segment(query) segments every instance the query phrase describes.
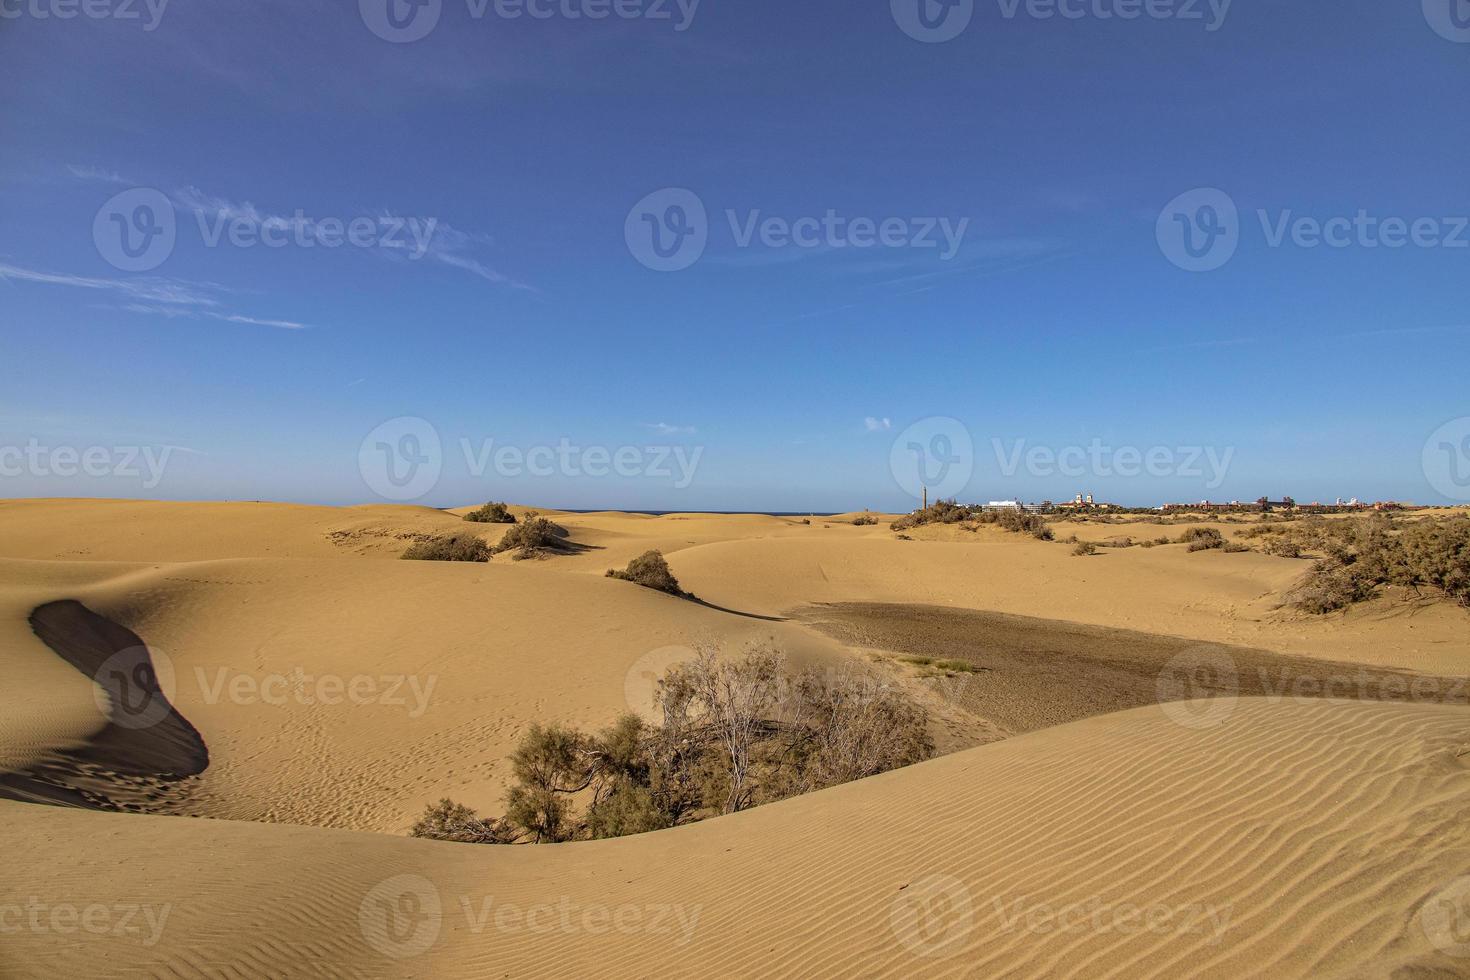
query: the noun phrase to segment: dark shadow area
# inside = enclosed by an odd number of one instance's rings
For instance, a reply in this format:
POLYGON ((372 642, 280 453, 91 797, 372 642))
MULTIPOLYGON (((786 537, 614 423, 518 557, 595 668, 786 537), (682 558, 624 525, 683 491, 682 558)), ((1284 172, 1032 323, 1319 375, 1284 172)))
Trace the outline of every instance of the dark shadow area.
POLYGON ((691 594, 686 594, 680 597, 691 602, 713 610, 745 618, 769 622, 787 622, 786 617, 776 616, 769 616, 736 610, 714 604, 691 594))
POLYGON ((42 761, 18 772, 0 773, 0 798, 104 810, 148 812, 163 808, 186 790, 185 782, 208 768, 209 753, 199 733, 171 704, 164 689, 171 684, 171 672, 165 667, 162 683, 154 657, 138 635, 69 599, 38 606, 28 619, 34 632, 47 646, 82 675, 82 683, 97 683, 100 709, 105 706, 108 723, 79 747, 55 751, 42 761))
POLYGON ((884 650, 937 675, 932 682, 945 699, 1014 734, 1145 705, 1218 697, 1329 698, 1451 704, 1470 704, 1470 685, 1465 677, 1440 677, 1408 671, 1280 654, 1259 649, 1136 631, 977 610, 917 604, 837 603, 806 606, 792 617, 848 645, 884 650), (968 669, 945 670, 941 662, 961 661, 968 669))

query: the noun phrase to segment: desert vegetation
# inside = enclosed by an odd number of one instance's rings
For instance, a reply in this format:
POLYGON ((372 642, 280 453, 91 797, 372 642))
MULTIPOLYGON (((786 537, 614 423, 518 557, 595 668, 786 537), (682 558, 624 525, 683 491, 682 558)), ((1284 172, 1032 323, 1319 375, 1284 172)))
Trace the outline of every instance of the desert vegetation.
POLYGON ((1309 519, 1287 530, 1272 529, 1263 550, 1301 554, 1310 551, 1322 554, 1288 597, 1296 608, 1322 615, 1377 596, 1384 586, 1402 586, 1422 595, 1426 590, 1470 607, 1470 517, 1426 518, 1402 523, 1383 513, 1370 516, 1340 520, 1309 519))
POLYGON ((631 560, 626 568, 621 570, 609 569, 606 573, 607 577, 627 581, 676 596, 689 596, 680 586, 662 553, 657 550, 650 550, 631 560))
POLYGON ((516 519, 504 502, 488 502, 479 508, 465 515, 464 520, 470 522, 483 523, 512 524, 516 523, 516 519))
POLYGON ((414 836, 471 843, 543 843, 622 836, 675 826, 848 782, 927 759, 933 754, 926 711, 897 689, 855 669, 789 674, 782 654, 769 644, 756 644, 735 659, 722 659, 716 648, 705 644, 692 662, 673 667, 659 682, 656 698, 663 720, 653 725, 630 713, 599 734, 587 734, 568 727, 533 725, 511 758, 514 782, 502 817, 486 819, 447 798, 429 809, 411 831, 414 836))
POLYGON ((552 551, 567 550, 568 532, 562 527, 533 511, 526 514, 523 520, 508 529, 492 550, 496 554, 511 552, 514 561, 540 557, 552 551))
POLYGON ((984 525, 993 525, 1012 532, 1029 534, 1039 540, 1052 541, 1054 536, 1045 519, 1039 515, 1016 509, 987 509, 979 505, 959 505, 953 500, 939 500, 925 508, 918 509, 889 525, 896 531, 904 531, 927 524, 958 524, 967 530, 974 531, 984 525))
POLYGON ((1225 543, 1225 539, 1219 530, 1211 527, 1190 527, 1178 539, 1178 543, 1186 544, 1188 552, 1222 549, 1225 543))
POLYGON ((491 548, 481 539, 472 534, 463 533, 436 537, 414 543, 402 554, 401 558, 407 560, 465 562, 484 562, 489 561, 493 553, 491 548))
POLYGON ((869 526, 879 524, 878 518, 874 515, 865 511, 864 513, 856 517, 852 520, 852 524, 856 526, 869 526))

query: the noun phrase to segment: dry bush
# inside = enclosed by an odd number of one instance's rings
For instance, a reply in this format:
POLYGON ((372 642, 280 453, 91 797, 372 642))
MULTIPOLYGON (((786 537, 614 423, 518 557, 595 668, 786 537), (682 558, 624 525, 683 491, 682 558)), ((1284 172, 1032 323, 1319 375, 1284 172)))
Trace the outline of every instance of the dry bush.
POLYGON ((565 540, 569 535, 565 528, 530 511, 522 521, 508 529, 493 550, 495 554, 516 550, 514 558, 518 560, 540 556, 554 550, 564 550, 565 540))
POLYGON ((445 798, 435 805, 429 806, 424 815, 415 823, 410 832, 412 837, 463 843, 486 844, 509 843, 516 835, 513 829, 503 820, 493 821, 480 818, 474 810, 445 798))
POLYGON ((1428 518, 1399 526, 1387 515, 1372 516, 1305 526, 1302 533, 1326 552, 1288 596, 1295 606, 1309 612, 1323 614, 1372 598, 1383 585, 1399 585, 1419 591, 1427 587, 1470 607, 1470 517, 1428 518))
POLYGON ((1270 537, 1264 544, 1261 549, 1265 554, 1287 558, 1302 558, 1302 547, 1296 540, 1278 535, 1270 537))
POLYGON ((1072 556, 1086 556, 1095 555, 1098 550, 1097 545, 1090 541, 1078 541, 1072 552, 1072 556))
POLYGON ((982 510, 973 517, 977 524, 992 524, 1013 533, 1028 533, 1040 540, 1053 541, 1054 536, 1045 519, 1038 515, 1020 510, 1007 509, 994 511, 982 510))
POLYGON ((858 526, 869 526, 878 524, 878 518, 867 512, 853 519, 852 524, 858 526))
POLYGON ((967 530, 974 530, 981 525, 993 525, 1014 533, 1026 533, 1045 541, 1053 541, 1054 535, 1046 520, 1039 515, 1015 509, 988 510, 977 505, 958 505, 954 500, 942 500, 901 518, 890 525, 897 532, 928 524, 966 524, 967 530))
POLYGON ((479 508, 465 515, 464 520, 469 522, 484 523, 511 524, 516 523, 516 519, 503 502, 488 502, 479 508))
POLYGON ((781 771, 780 796, 796 795, 863 778, 927 759, 934 751, 927 732, 927 712, 896 689, 871 676, 848 670, 830 676, 809 672, 799 679, 794 700, 796 715, 791 724, 787 750, 794 763, 781 771))
POLYGON ((891 528, 895 530, 906 530, 928 524, 952 524, 971 519, 978 511, 976 507, 959 505, 953 500, 939 500, 925 508, 918 509, 892 523, 891 528))
POLYGON ((1186 530, 1179 538, 1177 542, 1187 544, 1187 552, 1195 552, 1222 548, 1224 544, 1224 537, 1218 529, 1207 527, 1194 527, 1186 530))
POLYGON ((751 804, 753 789, 749 784, 753 748, 780 701, 783 657, 770 646, 753 646, 741 661, 721 662, 714 647, 704 646, 692 663, 675 666, 659 684, 658 700, 664 712, 665 727, 680 732, 698 728, 711 733, 723 750, 722 764, 728 775, 721 811, 735 812, 751 804))
POLYGON ((622 570, 609 569, 606 573, 607 577, 628 581, 646 587, 678 596, 687 596, 680 586, 662 553, 657 550, 650 550, 630 561, 626 569, 622 570))
POLYGON ((769 644, 757 644, 735 659, 722 659, 714 646, 703 645, 694 661, 673 667, 658 684, 662 722, 653 726, 630 714, 596 736, 561 727, 533 725, 511 758, 515 782, 508 795, 506 817, 491 822, 448 800, 431 809, 415 828, 415 835, 477 843, 556 842, 641 833, 742 809, 911 764, 933 755, 926 711, 898 690, 854 670, 787 676, 781 652, 769 644), (580 815, 574 804, 586 802, 580 815))
POLYGON ((406 560, 469 562, 488 562, 493 552, 481 539, 471 534, 456 534, 431 539, 413 544, 400 557, 406 560))

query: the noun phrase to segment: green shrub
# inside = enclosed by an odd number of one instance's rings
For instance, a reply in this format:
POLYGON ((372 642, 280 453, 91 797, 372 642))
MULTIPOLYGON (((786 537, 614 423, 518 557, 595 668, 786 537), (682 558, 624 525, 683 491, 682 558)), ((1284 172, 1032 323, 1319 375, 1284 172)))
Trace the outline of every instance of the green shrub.
POLYGON ((493 552, 482 539, 467 533, 433 538, 426 541, 415 543, 404 552, 401 558, 409 560, 467 562, 488 562, 493 552))
POLYGON ((517 520, 504 503, 498 502, 489 502, 466 515, 463 520, 479 523, 514 524, 517 520))
POLYGON ((651 550, 631 560, 626 568, 622 570, 609 569, 606 573, 607 577, 628 581, 646 587, 678 596, 685 595, 662 553, 657 550, 651 550))

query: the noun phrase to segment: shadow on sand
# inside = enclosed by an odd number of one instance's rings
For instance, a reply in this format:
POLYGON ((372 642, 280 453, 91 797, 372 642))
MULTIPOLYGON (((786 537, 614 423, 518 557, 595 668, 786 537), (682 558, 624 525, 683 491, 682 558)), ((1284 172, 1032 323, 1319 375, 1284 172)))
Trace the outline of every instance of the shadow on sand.
POLYGON ((69 599, 41 605, 28 618, 35 635, 97 688, 99 708, 105 708, 107 723, 81 746, 55 750, 36 764, 14 772, 0 773, 0 798, 102 810, 155 812, 188 790, 185 781, 207 769, 210 755, 199 733, 171 704, 165 690, 172 685, 172 672, 166 662, 160 664, 138 635, 69 599))

